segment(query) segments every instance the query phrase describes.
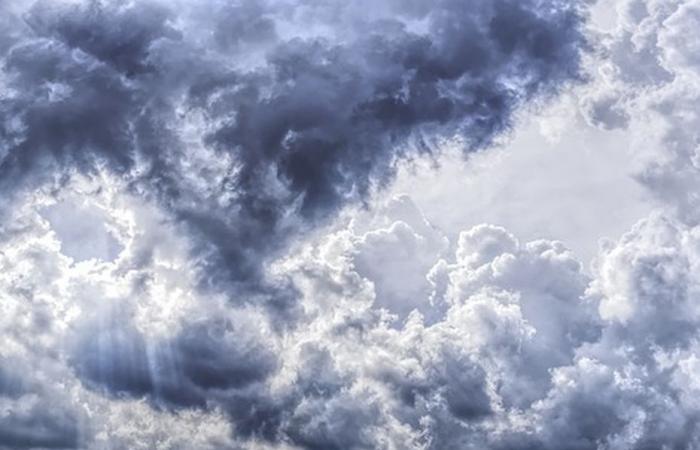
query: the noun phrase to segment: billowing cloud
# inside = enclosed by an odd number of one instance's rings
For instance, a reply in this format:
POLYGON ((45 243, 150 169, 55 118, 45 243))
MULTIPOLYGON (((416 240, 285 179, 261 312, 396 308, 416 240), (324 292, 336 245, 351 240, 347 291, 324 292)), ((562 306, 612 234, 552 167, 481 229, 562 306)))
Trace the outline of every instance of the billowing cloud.
POLYGON ((692 224, 697 223, 698 162, 697 157, 698 129, 698 117, 695 106, 700 92, 698 81, 698 62, 696 56, 697 38, 691 30, 700 22, 700 4, 692 1, 616 1, 618 20, 617 27, 601 36, 596 71, 588 93, 582 100, 584 112, 591 122, 606 128, 626 128, 631 138, 630 152, 636 165, 637 178, 666 206, 674 207, 679 218, 692 224))
POLYGON ((0 233, 0 448, 179 449, 277 448, 556 449, 694 448, 700 445, 697 393, 699 231, 695 213, 696 45, 690 36, 699 16, 695 2, 621 1, 617 29, 594 36, 586 61, 606 61, 579 91, 583 115, 601 128, 631 130, 639 177, 666 207, 644 219, 618 240, 606 241, 590 271, 562 242, 546 239, 524 242, 502 227, 484 224, 469 228, 453 240, 427 220, 406 194, 383 203, 370 195, 391 182, 398 160, 435 155, 446 140, 470 152, 488 147, 507 131, 526 102, 553 96, 570 80, 580 80, 584 5, 553 0, 510 1, 269 2, 45 1, 3 3, 0 33, 0 189, 3 194, 0 233))
POLYGON ((3 140, 2 179, 14 181, 4 189, 21 186, 24 178, 44 178, 59 169, 91 173, 100 166, 129 179, 131 188, 155 198, 201 240, 197 253, 202 260, 204 282, 232 281, 242 284, 259 284, 260 262, 268 252, 281 248, 290 232, 329 215, 350 199, 364 199, 370 189, 390 178, 395 159, 433 150, 436 139, 461 137, 467 150, 483 147, 509 127, 514 109, 533 94, 553 92, 564 81, 577 76, 579 48, 582 42, 577 6, 553 2, 482 2, 468 6, 456 1, 418 2, 410 6, 394 1, 378 7, 344 6, 337 2, 224 4, 213 2, 205 8, 145 1, 126 4, 93 1, 89 2, 38 2, 20 14, 24 18, 4 55, 3 140))
MULTIPOLYGON (((233 306, 222 297, 202 296, 190 264, 187 242, 154 206, 124 194, 122 189, 90 190, 95 181, 67 185, 60 201, 69 201, 77 191, 115 215, 105 218, 124 248, 117 259, 75 261, 61 253, 60 239, 40 212, 57 199, 45 194, 14 213, 14 232, 3 249, 3 369, 1 381, 7 447, 106 448, 324 448, 609 448, 692 447, 697 440, 696 352, 698 231, 660 213, 644 221, 619 240, 605 245, 590 275, 561 243, 543 240, 523 243, 501 227, 482 225, 463 232, 455 243, 446 242, 404 195, 370 211, 348 211, 350 218, 300 244, 269 269, 289 276, 299 292, 300 324, 280 334, 272 331, 267 309, 233 306), (422 275, 422 281, 400 286, 386 282, 399 271, 422 275), (145 263, 140 253, 145 247, 153 254, 145 263), (35 268, 31 277, 24 276, 28 267, 35 268), (414 308, 408 313, 402 298, 414 308)), ((106 176, 101 183, 118 187, 119 181, 106 176)))
MULTIPOLYGON (((333 357, 335 372, 325 372, 335 386, 345 370, 348 389, 372 389, 382 400, 384 416, 366 428, 383 427, 369 447, 382 448, 384 435, 411 448, 664 448, 694 448, 698 438, 696 402, 692 402, 693 383, 687 384, 696 365, 697 327, 696 285, 697 229, 681 225, 671 217, 658 214, 644 220, 617 242, 610 242, 601 251, 592 274, 586 276, 580 263, 560 243, 547 241, 521 243, 501 227, 482 226, 463 232, 452 255, 444 254, 425 275, 435 288, 432 297, 423 297, 425 304, 442 303, 429 311, 444 311, 427 323, 416 310, 397 329, 397 316, 376 316, 375 306, 386 307, 372 282, 383 277, 371 274, 364 282, 354 274, 353 255, 376 230, 355 235, 344 230, 324 238, 318 249, 297 258, 306 277, 313 276, 303 287, 305 305, 327 297, 323 292, 336 292, 333 280, 344 279, 345 289, 354 286, 345 314, 337 314, 344 302, 337 298, 330 317, 300 333, 306 355, 310 339, 321 343, 333 357)), ((409 227, 414 236, 404 233, 405 250, 420 232, 409 227)), ((388 253, 378 257, 377 272, 384 266, 388 253)), ((317 312, 323 305, 308 308, 317 312)), ((323 367, 330 365, 325 355, 323 367)), ((402 256, 410 260, 415 254, 402 256)))

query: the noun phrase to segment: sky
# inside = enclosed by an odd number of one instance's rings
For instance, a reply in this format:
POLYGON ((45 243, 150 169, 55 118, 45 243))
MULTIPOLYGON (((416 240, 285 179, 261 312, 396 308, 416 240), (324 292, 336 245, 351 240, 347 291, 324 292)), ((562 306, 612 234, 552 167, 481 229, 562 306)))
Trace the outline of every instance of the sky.
POLYGON ((385 449, 596 450, 700 448, 700 118, 700 1, 694 0, 143 0, 0 0, 0 450, 35 449, 138 450, 385 449))

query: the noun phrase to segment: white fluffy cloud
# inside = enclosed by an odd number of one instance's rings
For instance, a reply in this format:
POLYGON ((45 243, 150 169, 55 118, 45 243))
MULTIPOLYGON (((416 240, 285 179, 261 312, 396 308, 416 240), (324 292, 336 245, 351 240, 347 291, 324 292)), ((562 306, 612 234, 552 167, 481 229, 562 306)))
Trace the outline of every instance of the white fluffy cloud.
MULTIPOLYGON (((583 273, 581 265, 561 243, 541 240, 522 244, 502 228, 484 225, 465 231, 447 253, 443 244, 435 246, 436 262, 424 275, 432 289, 431 295, 407 299, 416 309, 402 322, 403 315, 376 315, 375 307, 391 309, 391 303, 382 303, 382 292, 396 299, 402 291, 385 292, 375 286, 396 268, 386 262, 395 253, 391 247, 373 247, 374 272, 358 275, 354 257, 378 231, 358 230, 355 224, 322 237, 284 263, 289 271, 299 273, 305 308, 318 314, 295 337, 301 345, 296 352, 285 353, 286 367, 295 367, 323 348, 323 372, 313 372, 314 392, 333 398, 348 389, 367 399, 346 415, 370 418, 371 424, 354 424, 366 432, 356 446, 430 448, 654 448, 669 445, 685 448, 699 439, 694 420, 697 404, 691 401, 694 385, 683 386, 698 366, 692 353, 698 336, 696 303, 698 230, 675 223, 674 218, 658 214, 639 223, 617 242, 608 242, 600 254, 591 277, 583 273), (418 311, 426 307, 433 317, 427 322, 418 311), (376 398, 381 398, 382 410, 377 410, 376 398)), ((399 219, 391 225, 381 211, 379 221, 392 243, 403 239, 402 258, 420 263, 425 251, 413 245, 422 233, 399 219)), ((310 423, 306 425, 308 446, 331 446, 339 444, 310 423)), ((304 369, 290 379, 296 388, 306 385, 304 369)), ((410 204, 405 196, 389 203, 410 204)))
MULTIPOLYGON (((59 240, 39 211, 55 199, 42 193, 34 206, 17 210, 3 250, 3 370, 0 382, 7 428, 0 429, 4 440, 26 446, 85 446, 89 448, 265 448, 275 442, 295 448, 647 448, 665 445, 690 446, 698 439, 694 418, 700 406, 695 400, 697 369, 697 297, 700 231, 660 213, 640 223, 618 241, 606 243, 590 276, 561 242, 541 240, 524 243, 502 228, 484 224, 465 231, 452 244, 429 224, 406 195, 370 211, 347 211, 346 219, 300 243, 270 268, 271 277, 290 276, 300 293, 300 324, 280 333, 265 332, 269 320, 262 310, 231 308, 215 298, 201 298, 184 275, 176 248, 186 248, 188 241, 147 207, 114 189, 94 191, 87 199, 106 208, 125 248, 115 261, 74 261, 62 254, 59 240), (209 364, 218 364, 224 379, 200 379, 209 364), (182 323, 188 323, 187 333, 169 341, 182 323), (171 392, 172 376, 180 377, 181 392, 171 392), (400 273, 410 274, 410 283, 396 284, 400 273), (208 407, 202 408, 203 389, 207 390, 208 407), (29 377, 24 365, 35 367, 29 377), (110 394, 124 389, 128 396, 110 394), (83 336, 86 327, 99 327, 83 336), (51 413, 41 408, 51 402, 51 413), (144 260, 143 248, 152 249, 144 260)), ((63 202, 74 191, 85 186, 75 182, 64 189, 63 202)))
POLYGON ((698 148, 700 124, 696 106, 700 91, 700 75, 696 49, 698 42, 696 27, 700 18, 700 4, 693 1, 624 0, 615 2, 618 12, 618 22, 615 28, 599 35, 598 54, 590 64, 598 70, 592 71, 593 80, 589 86, 589 93, 582 98, 583 108, 591 122, 606 128, 624 128, 630 142, 630 152, 638 179, 666 206, 673 207, 678 218, 691 224, 697 223, 698 175, 698 148))

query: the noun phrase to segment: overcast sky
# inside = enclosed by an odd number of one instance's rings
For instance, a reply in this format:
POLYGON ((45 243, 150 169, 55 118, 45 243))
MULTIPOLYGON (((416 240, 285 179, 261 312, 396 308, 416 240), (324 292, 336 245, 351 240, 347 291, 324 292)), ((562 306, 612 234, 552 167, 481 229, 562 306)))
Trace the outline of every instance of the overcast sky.
POLYGON ((693 449, 700 447, 700 0, 174 0, 0 0, 0 449, 176 450, 261 449, 496 449, 500 450, 693 449))

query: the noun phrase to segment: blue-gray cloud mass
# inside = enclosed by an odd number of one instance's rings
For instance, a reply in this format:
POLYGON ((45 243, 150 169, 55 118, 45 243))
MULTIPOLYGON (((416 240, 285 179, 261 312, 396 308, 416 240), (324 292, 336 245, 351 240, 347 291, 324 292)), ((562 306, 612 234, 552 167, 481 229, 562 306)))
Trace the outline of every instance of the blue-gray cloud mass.
MULTIPOLYGON (((543 240, 523 244, 502 228, 484 225, 466 231, 452 244, 403 197, 363 230, 333 222, 345 208, 363 204, 392 181, 398 161, 437 156, 447 141, 467 153, 486 150, 512 129, 517 115, 584 80, 582 54, 593 49, 584 31, 587 2, 570 0, 250 1, 65 0, 9 1, 0 4, 0 261, 0 298, 6 304, 0 330, 8 350, 0 350, 0 449, 254 448, 365 449, 499 449, 698 448, 696 385, 692 383, 697 322, 693 302, 698 259, 694 224, 653 216, 601 251, 598 264, 589 275, 561 243, 543 240), (74 201, 101 207, 91 218, 107 218, 103 235, 120 241, 113 261, 75 261, 57 243, 74 201), (40 211, 66 200, 48 222, 40 211)), ((591 115, 614 103, 591 101, 591 115)))
POLYGON ((514 108, 535 94, 552 94, 565 81, 576 77, 582 40, 577 3, 553 1, 447 1, 406 4, 388 1, 381 12, 367 14, 333 3, 215 3, 189 7, 197 22, 175 8, 145 0, 128 5, 95 1, 64 4, 41 0, 22 14, 18 32, 6 47, 3 68, 11 94, 2 103, 3 115, 9 119, 3 128, 5 147, 0 172, 6 191, 23 184, 23 178, 39 178, 70 169, 89 173, 99 166, 129 178, 133 188, 159 202, 199 238, 206 282, 258 283, 260 263, 296 230, 324 219, 349 201, 365 199, 372 186, 388 182, 396 159, 433 151, 436 138, 462 137, 466 151, 482 148, 510 126, 514 108), (231 174, 201 193, 182 185, 178 161, 194 151, 181 141, 178 116, 198 113, 205 123, 201 138, 218 155, 232 157, 231 174), (296 27, 329 26, 331 35, 295 36, 296 27), (260 52, 260 64, 236 63, 249 53, 260 52), (294 28, 288 37, 276 32, 277 21, 294 28), (310 18, 287 17, 303 10, 310 18), (410 29, 420 21, 421 31, 410 29), (323 17, 336 12, 341 18, 323 17), (344 13, 351 25, 342 24, 344 13))

